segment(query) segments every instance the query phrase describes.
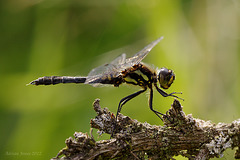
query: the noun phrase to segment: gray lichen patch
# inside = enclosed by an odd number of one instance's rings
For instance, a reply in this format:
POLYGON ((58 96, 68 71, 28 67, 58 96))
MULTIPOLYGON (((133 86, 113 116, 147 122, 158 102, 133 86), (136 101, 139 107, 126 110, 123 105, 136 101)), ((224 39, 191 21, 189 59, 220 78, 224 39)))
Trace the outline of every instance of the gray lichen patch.
POLYGON ((230 135, 226 135, 221 131, 219 135, 214 137, 214 138, 210 143, 206 144, 206 146, 208 149, 211 155, 212 154, 216 154, 220 156, 221 158, 223 155, 223 151, 224 151, 228 148, 232 148, 233 141, 232 140, 229 136, 230 135))

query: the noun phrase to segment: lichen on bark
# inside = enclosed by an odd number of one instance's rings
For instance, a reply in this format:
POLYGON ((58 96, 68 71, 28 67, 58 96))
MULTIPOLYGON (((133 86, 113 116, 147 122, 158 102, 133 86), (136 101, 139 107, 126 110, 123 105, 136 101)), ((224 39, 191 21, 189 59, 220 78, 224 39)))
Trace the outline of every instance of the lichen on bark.
POLYGON ((70 137, 65 141, 66 147, 62 149, 54 159, 124 159, 174 159, 174 156, 180 155, 188 158, 189 159, 195 159, 199 160, 204 159, 208 159, 216 157, 221 157, 227 148, 238 148, 235 154, 235 158, 240 158, 239 154, 240 126, 240 119, 236 120, 229 124, 221 123, 216 124, 206 121, 194 118, 191 114, 187 115, 183 112, 183 108, 178 100, 176 98, 167 113, 163 117, 164 125, 162 126, 151 125, 147 123, 142 123, 121 114, 119 115, 117 124, 115 126, 115 115, 106 108, 101 108, 99 104, 100 100, 96 99, 93 104, 95 112, 98 113, 96 117, 90 121, 91 127, 98 129, 98 134, 112 134, 112 138, 106 140, 96 141, 91 134, 79 132, 74 132, 74 138, 70 137))

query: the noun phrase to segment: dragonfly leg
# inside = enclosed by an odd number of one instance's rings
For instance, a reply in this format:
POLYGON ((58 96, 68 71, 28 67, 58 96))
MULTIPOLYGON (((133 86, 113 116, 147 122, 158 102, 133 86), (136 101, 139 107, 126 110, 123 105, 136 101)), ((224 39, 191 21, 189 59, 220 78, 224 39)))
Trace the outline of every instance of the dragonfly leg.
POLYGON ((161 113, 153 109, 152 102, 153 102, 153 91, 152 88, 150 88, 150 96, 149 96, 149 106, 151 110, 163 121, 162 117, 161 117, 162 115, 165 115, 163 113, 161 113), (161 116, 160 116, 161 115, 161 116))
POLYGON ((170 96, 183 100, 185 100, 173 94, 182 94, 182 92, 174 92, 169 94, 165 92, 161 89, 156 86, 155 86, 158 92, 164 97, 166 97, 170 96))
POLYGON ((114 127, 113 130, 111 137, 112 137, 116 126, 118 116, 121 110, 123 105, 127 103, 128 101, 144 92, 148 89, 146 88, 144 89, 139 91, 128 96, 127 96, 120 100, 117 111, 116 115, 116 119, 115 123, 113 127, 114 127))
POLYGON ((146 91, 147 88, 143 89, 145 90, 141 90, 128 96, 127 96, 120 100, 118 107, 117 113, 116 115, 116 119, 117 121, 118 114, 119 114, 121 110, 123 105, 130 100, 135 97, 146 91))

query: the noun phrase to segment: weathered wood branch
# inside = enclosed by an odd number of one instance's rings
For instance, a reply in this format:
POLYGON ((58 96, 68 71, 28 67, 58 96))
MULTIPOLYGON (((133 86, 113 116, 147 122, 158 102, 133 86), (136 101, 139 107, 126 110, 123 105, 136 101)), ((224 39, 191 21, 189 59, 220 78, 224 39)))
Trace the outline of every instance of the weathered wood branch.
MULTIPOLYGON (((209 121, 206 121, 194 118, 190 115, 186 116, 179 101, 175 99, 167 114, 163 116, 164 122, 164 126, 157 126, 139 122, 121 114, 119 116, 118 123, 115 129, 115 133, 111 139, 99 141, 95 141, 92 135, 80 132, 74 132, 74 138, 70 137, 65 142, 67 146, 58 153, 57 157, 52 159, 71 159, 75 160, 82 159, 151 159, 174 159, 173 156, 181 155, 190 159, 202 160, 203 159, 209 159, 215 157, 221 157, 227 148, 233 148, 237 147, 235 158, 240 158, 240 153, 239 149, 240 143, 240 119, 236 120, 229 124, 222 123, 214 124, 209 121)), ((98 133, 101 134, 106 133, 111 135, 116 116, 106 108, 102 109, 99 104, 99 99, 96 99, 93 105, 97 115, 94 119, 91 120, 91 127, 99 130, 98 133)))

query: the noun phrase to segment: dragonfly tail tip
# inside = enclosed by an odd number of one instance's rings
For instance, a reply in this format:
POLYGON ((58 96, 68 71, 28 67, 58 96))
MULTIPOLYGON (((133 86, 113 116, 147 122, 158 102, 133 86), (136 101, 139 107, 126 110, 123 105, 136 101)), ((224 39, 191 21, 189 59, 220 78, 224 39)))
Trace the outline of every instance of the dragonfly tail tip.
POLYGON ((26 86, 31 85, 36 85, 35 81, 33 81, 27 84, 26 85, 26 86))

